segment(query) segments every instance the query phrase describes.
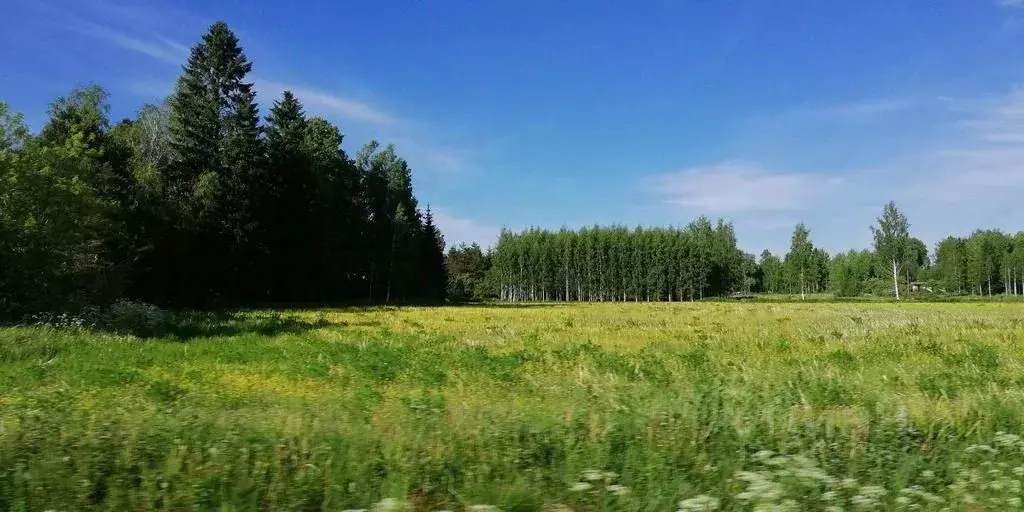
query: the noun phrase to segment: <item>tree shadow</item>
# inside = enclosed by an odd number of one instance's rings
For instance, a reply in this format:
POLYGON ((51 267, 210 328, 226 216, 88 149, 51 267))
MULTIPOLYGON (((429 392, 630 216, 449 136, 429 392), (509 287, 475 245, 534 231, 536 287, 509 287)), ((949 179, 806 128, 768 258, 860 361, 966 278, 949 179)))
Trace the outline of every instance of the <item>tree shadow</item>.
POLYGON ((222 311, 218 312, 187 312, 177 314, 166 330, 165 335, 184 341, 207 337, 227 337, 251 334, 262 336, 274 336, 282 334, 300 334, 310 330, 336 326, 344 326, 344 323, 334 323, 322 318, 314 320, 306 320, 292 316, 285 316, 277 312, 255 313, 240 311, 222 311))
POLYGON ((486 308, 519 309, 563 308, 574 304, 562 302, 541 302, 519 303, 497 302, 426 302, 379 303, 369 302, 322 303, 265 303, 247 306, 241 309, 225 310, 224 314, 244 312, 278 311, 282 312, 311 311, 328 311, 362 313, 389 311, 399 311, 405 308, 486 308))
POLYGON ((513 303, 501 302, 467 302, 463 303, 452 303, 437 305, 440 307, 463 308, 482 308, 505 309, 534 309, 563 308, 568 307, 574 303, 558 302, 513 303))

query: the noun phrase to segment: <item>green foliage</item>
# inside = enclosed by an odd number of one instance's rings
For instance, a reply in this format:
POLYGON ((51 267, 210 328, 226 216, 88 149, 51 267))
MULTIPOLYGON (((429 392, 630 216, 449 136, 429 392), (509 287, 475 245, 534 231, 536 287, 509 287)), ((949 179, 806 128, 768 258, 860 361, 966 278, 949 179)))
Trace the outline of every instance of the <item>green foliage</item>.
POLYGON ((790 249, 785 258, 784 264, 792 282, 796 284, 798 292, 803 296, 808 291, 808 283, 811 279, 813 271, 813 259, 815 255, 815 249, 809 238, 809 231, 802 222, 795 226, 791 241, 790 249))
POLYGON ((116 332, 143 337, 152 337, 165 335, 171 326, 172 320, 171 315, 167 312, 154 305, 142 302, 125 300, 117 300, 102 315, 102 326, 116 332))
POLYGON ((890 201, 885 206, 881 215, 877 221, 878 225, 871 227, 874 239, 875 249, 882 272, 887 274, 893 279, 893 289, 896 299, 900 297, 898 280, 900 276, 900 270, 911 257, 912 249, 909 233, 909 224, 905 216, 899 211, 894 202, 890 201))
POLYGON ((876 266, 874 262, 874 255, 868 251, 855 251, 835 255, 830 262, 830 283, 832 291, 839 297, 854 297, 871 291, 870 282, 873 277, 876 266))
POLYGON ((477 301, 496 297, 488 285, 487 279, 491 264, 489 254, 485 253, 478 244, 474 243, 469 245, 463 244, 450 248, 445 259, 446 268, 448 275, 447 294, 449 299, 455 301, 477 301))
POLYGON ((977 230, 967 238, 948 237, 937 245, 934 277, 936 284, 947 292, 952 294, 991 295, 998 293, 1009 295, 1024 295, 1024 232, 1013 235, 1005 234, 997 230, 977 230))
POLYGON ((60 130, 50 128, 66 114, 66 103, 62 100, 56 103, 53 112, 55 120, 46 127, 57 145, 45 145, 41 139, 30 138, 19 116, 9 114, 5 107, 0 107, 0 121, 4 142, 0 152, 0 260, 0 314, 14 315, 48 309, 72 308, 89 300, 98 290, 106 265, 102 243, 104 235, 110 233, 109 217, 110 203, 99 193, 105 178, 101 142, 96 141, 91 126, 69 123, 60 130))
POLYGON ((357 299, 379 301, 443 300, 446 281, 443 262, 443 237, 428 214, 425 219, 412 192, 412 170, 390 145, 362 166, 350 161, 341 147, 342 131, 321 118, 307 120, 298 98, 287 91, 269 112, 265 139, 253 88, 247 79, 252 67, 235 34, 222 22, 216 22, 192 49, 173 93, 165 105, 145 105, 135 118, 110 125, 106 91, 94 85, 77 88, 51 105, 50 118, 39 134, 32 137, 20 117, 0 106, 0 316, 8 319, 39 311, 75 311, 85 305, 106 305, 126 296, 175 307, 289 302, 320 302, 357 299))
POLYGON ((584 301, 646 301, 698 299, 747 288, 754 271, 750 262, 752 258, 737 248, 732 225, 721 221, 714 225, 702 216, 684 228, 650 229, 637 228, 633 231, 621 226, 584 228, 578 231, 561 230, 557 233, 533 228, 518 234, 503 231, 490 257, 491 265, 489 279, 498 285, 498 298, 509 301, 536 300, 584 301))

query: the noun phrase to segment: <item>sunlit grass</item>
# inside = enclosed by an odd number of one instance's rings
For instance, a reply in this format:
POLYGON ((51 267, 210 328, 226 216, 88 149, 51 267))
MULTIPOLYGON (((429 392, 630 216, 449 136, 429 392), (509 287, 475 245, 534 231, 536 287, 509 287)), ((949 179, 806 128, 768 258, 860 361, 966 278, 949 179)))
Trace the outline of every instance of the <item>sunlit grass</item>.
POLYGON ((1011 470, 1024 463, 1024 443, 995 448, 996 454, 968 452, 970 445, 994 445, 997 431, 1020 435, 1024 417, 1024 306, 1013 303, 921 304, 861 303, 691 303, 659 304, 609 303, 423 308, 379 308, 237 313, 218 329, 196 324, 188 335, 146 340, 103 333, 30 327, 0 328, 0 487, 0 510, 120 509, 329 510, 367 508, 386 499, 414 510, 458 509, 487 504, 505 510, 696 510, 698 506, 746 510, 759 504, 803 509, 895 507, 1005 509, 1017 495, 1006 489, 974 489, 971 471, 999 470, 1004 481, 1024 481, 1011 470), (613 481, 589 482, 587 470, 615 473, 613 481), (763 449, 790 459, 757 458, 763 449), (943 499, 932 504, 912 487, 943 499), (842 479, 857 479, 855 487, 842 487, 842 479))

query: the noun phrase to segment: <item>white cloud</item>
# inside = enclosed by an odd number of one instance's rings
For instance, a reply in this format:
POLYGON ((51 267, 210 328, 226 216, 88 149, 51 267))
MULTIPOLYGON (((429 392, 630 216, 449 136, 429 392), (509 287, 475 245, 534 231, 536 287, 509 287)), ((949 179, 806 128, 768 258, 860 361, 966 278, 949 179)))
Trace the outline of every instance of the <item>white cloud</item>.
POLYGON ((666 203, 692 211, 713 214, 761 211, 797 210, 808 207, 830 187, 840 182, 837 178, 816 174, 771 171, 756 165, 742 162, 726 162, 691 168, 654 177, 651 182, 655 192, 666 203))
POLYGON ((828 105, 796 107, 782 112, 772 118, 759 120, 775 123, 801 123, 809 121, 841 122, 850 123, 861 123, 878 120, 920 106, 923 102, 913 98, 876 98, 828 105))
MULTIPOLYGON (((793 223, 804 221, 810 226, 813 241, 831 251, 867 247, 870 243, 868 226, 874 222, 884 203, 892 199, 908 214, 912 233, 931 246, 945 236, 989 228, 1019 231, 1024 213, 1024 135, 1024 90, 1013 90, 1005 94, 969 99, 951 99, 933 105, 946 119, 932 137, 906 149, 904 153, 881 158, 870 168, 850 169, 825 175, 774 171, 759 165, 750 157, 747 163, 727 162, 712 164, 654 177, 652 193, 677 211, 682 207, 688 217, 702 213, 726 215, 736 222, 738 239, 747 250, 758 251, 764 247, 784 252, 793 223)), ((872 134, 866 132, 858 143, 870 145, 872 134)), ((809 132, 800 144, 813 143, 813 133, 809 132)), ((800 151, 801 146, 785 150, 800 151)), ((817 124, 807 130, 821 129, 817 124)))
POLYGON ((71 29, 81 34, 103 40, 120 48, 145 55, 161 61, 173 64, 182 64, 188 57, 189 49, 184 45, 159 35, 146 39, 138 38, 126 32, 83 20, 79 20, 71 25, 71 29))
POLYGON ((1024 6, 1024 0, 997 0, 997 4, 1004 7, 1013 7, 1024 6))
MULTIPOLYGON (((355 134, 357 142, 374 138, 385 143, 394 142, 413 167, 428 176, 469 169, 471 161, 479 155, 479 149, 470 150, 460 147, 461 142, 453 137, 447 137, 436 123, 423 122, 397 114, 372 102, 345 92, 303 82, 291 77, 284 79, 278 74, 274 76, 250 76, 256 87, 262 112, 266 113, 274 100, 278 99, 284 90, 292 91, 305 106, 307 114, 322 116, 335 122, 349 134, 355 134)), ((147 56, 157 61, 178 67, 186 62, 190 51, 188 46, 164 35, 173 22, 197 27, 202 24, 198 18, 188 13, 174 10, 166 6, 154 7, 97 0, 84 0, 72 9, 42 4, 38 7, 47 13, 50 19, 64 28, 120 49, 147 56)), ((159 99, 172 91, 174 82, 162 86, 145 77, 128 78, 128 90, 148 99, 159 99)))
POLYGON ((447 247, 452 247, 461 243, 477 243, 482 247, 486 248, 494 244, 500 232, 500 228, 472 219, 454 215, 443 209, 432 209, 435 222, 445 237, 447 247))
POLYGON ((270 95, 269 100, 279 96, 282 91, 289 90, 306 106, 307 110, 324 114, 333 114, 346 119, 382 126, 391 127, 403 124, 401 120, 368 103, 333 92, 315 89, 301 85, 282 83, 270 80, 257 79, 255 79, 260 90, 270 95))

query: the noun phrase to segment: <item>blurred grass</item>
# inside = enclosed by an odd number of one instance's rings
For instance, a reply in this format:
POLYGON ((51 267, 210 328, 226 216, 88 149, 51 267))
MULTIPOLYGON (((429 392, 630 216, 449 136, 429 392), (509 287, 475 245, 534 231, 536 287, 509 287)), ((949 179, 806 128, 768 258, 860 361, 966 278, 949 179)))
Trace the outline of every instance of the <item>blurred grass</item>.
POLYGON ((472 504, 491 504, 505 510, 668 510, 698 495, 717 500, 719 508, 747 510, 761 502, 821 511, 835 504, 823 498, 843 477, 886 490, 884 497, 853 490, 835 499, 889 509, 905 505, 899 498, 916 485, 944 498, 942 503, 922 501, 923 509, 1007 509, 1016 493, 971 491, 971 473, 987 461, 1008 475, 1024 460, 1024 448, 1004 449, 982 461, 968 446, 992 444, 998 432, 1021 433, 1024 411, 1024 305, 1011 303, 913 304, 607 303, 603 304, 535 304, 424 308, 365 308, 194 314, 165 337, 146 340, 97 332, 18 327, 0 328, 0 510, 337 510, 367 507, 390 496, 413 510, 462 509, 472 504), (772 474, 783 490, 760 501, 745 495, 739 473, 803 463, 757 455, 764 450, 803 457, 830 478, 809 486, 785 475, 810 474, 804 466, 772 474), (590 490, 574 491, 586 469, 611 472, 628 493, 604 492, 606 481, 590 490))

